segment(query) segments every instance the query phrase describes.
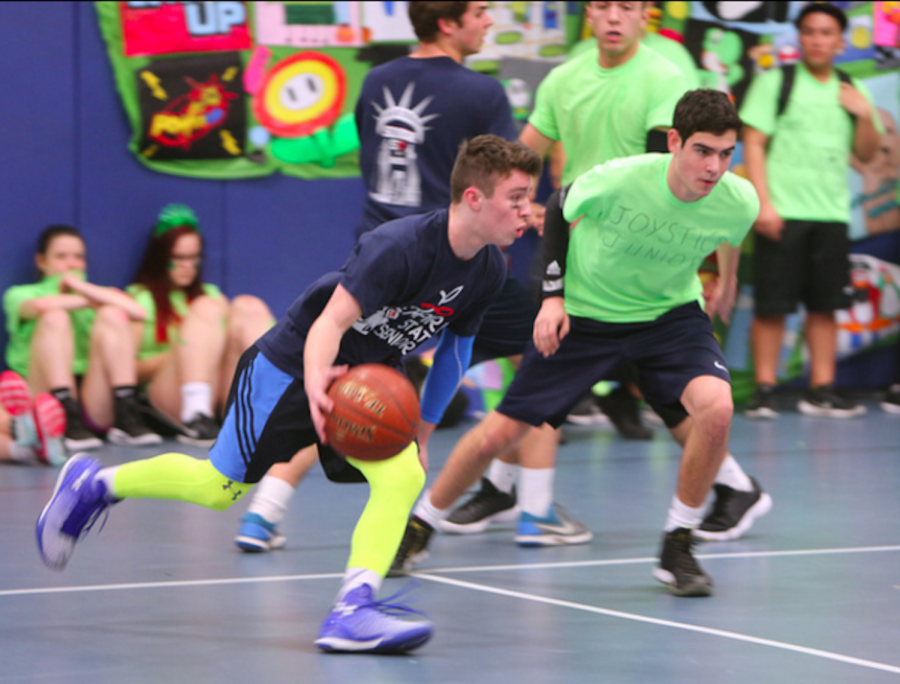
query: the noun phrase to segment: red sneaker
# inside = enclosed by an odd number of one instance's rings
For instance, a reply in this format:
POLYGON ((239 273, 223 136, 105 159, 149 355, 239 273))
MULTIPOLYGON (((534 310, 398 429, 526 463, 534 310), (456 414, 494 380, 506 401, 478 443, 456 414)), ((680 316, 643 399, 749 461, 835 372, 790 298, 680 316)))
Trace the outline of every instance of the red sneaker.
POLYGON ((0 373, 0 403, 7 412, 15 419, 32 411, 32 397, 28 385, 21 376, 13 371, 8 370, 0 373))

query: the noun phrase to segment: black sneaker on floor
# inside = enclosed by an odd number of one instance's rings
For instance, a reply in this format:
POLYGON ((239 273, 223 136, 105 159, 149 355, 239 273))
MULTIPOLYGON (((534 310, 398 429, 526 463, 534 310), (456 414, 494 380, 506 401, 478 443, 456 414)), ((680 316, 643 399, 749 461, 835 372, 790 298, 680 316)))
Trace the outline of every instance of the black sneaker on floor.
POLYGON ((180 422, 174 420, 156 408, 150 401, 145 390, 141 389, 137 392, 136 401, 136 407, 140 412, 144 422, 150 430, 158 434, 164 438, 174 438, 183 433, 184 429, 180 422))
POLYGON ((668 587, 670 593, 682 597, 697 597, 710 596, 713 590, 711 578, 702 570, 692 554, 692 548, 695 543, 690 528, 678 528, 670 532, 664 534, 659 564, 653 571, 654 577, 668 587))
POLYGON ((805 398, 799 401, 797 405, 799 411, 805 415, 834 418, 849 418, 862 415, 866 412, 866 408, 845 397, 839 396, 831 385, 810 388, 805 398))
POLYGON ((711 511, 693 532, 695 537, 708 541, 724 541, 738 539, 751 527, 756 519, 766 514, 771 510, 772 502, 770 495, 763 491, 756 480, 750 477, 754 489, 749 492, 740 491, 726 485, 718 484, 714 485, 715 499, 711 511))
POLYGON ((113 425, 107 433, 107 440, 114 444, 132 446, 138 446, 158 444, 162 442, 162 437, 150 429, 145 423, 141 412, 138 406, 136 397, 131 396, 127 397, 116 397, 114 406, 115 420, 113 425))
POLYGON ((428 556, 427 546, 434 531, 433 526, 414 515, 409 521, 396 556, 386 576, 391 577, 403 576, 408 573, 413 566, 425 560, 428 556))
POLYGON ((596 405, 592 395, 586 395, 575 406, 566 417, 566 422, 576 425, 583 426, 592 426, 607 423, 608 419, 596 405))
POLYGON ((745 414, 748 418, 755 419, 766 419, 771 420, 779 418, 779 414, 775 407, 774 386, 768 385, 759 385, 750 401, 745 409, 745 414))
POLYGON ((208 447, 213 445, 217 437, 220 428, 216 420, 210 416, 203 414, 198 414, 185 424, 183 433, 178 435, 176 438, 179 442, 199 446, 204 446, 208 447))
POLYGON ((886 393, 880 405, 883 410, 889 413, 900 414, 900 384, 895 384, 890 387, 886 393))
POLYGON ((498 490, 488 478, 481 478, 481 488, 470 499, 452 511, 450 515, 439 524, 441 531, 454 534, 470 534, 483 532, 491 522, 509 522, 518 520, 519 510, 517 504, 515 486, 509 494, 498 490))
POLYGON ((622 438, 629 440, 640 440, 644 441, 653 439, 653 430, 642 422, 640 407, 640 403, 625 387, 618 387, 608 395, 595 397, 596 404, 600 409, 611 421, 622 438))
POLYGON ((66 414, 66 428, 64 440, 65 447, 70 451, 80 451, 96 449, 103 447, 103 441, 87 427, 82 415, 80 406, 72 399, 60 400, 66 414))

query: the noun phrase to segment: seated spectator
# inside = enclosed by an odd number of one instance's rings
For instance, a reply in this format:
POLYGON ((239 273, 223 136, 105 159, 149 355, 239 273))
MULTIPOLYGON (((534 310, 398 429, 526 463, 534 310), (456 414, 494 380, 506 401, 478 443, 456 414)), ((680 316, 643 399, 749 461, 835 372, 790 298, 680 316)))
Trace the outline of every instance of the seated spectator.
POLYGON ((150 404, 167 417, 178 422, 178 439, 184 443, 207 446, 213 443, 219 431, 215 415, 223 410, 239 355, 275 322, 266 304, 256 297, 242 295, 229 302, 216 286, 202 281, 203 240, 195 213, 185 205, 172 204, 163 209, 147 245, 133 284, 127 288, 145 314, 138 344, 138 375, 140 383, 146 385, 150 404))
POLYGON ((36 283, 11 287, 5 292, 3 301, 9 341, 6 351, 6 364, 27 382, 31 394, 49 393, 61 403, 66 415, 65 445, 74 450, 97 448, 102 444, 96 433, 105 433, 110 442, 126 445, 144 445, 161 442, 160 436, 148 429, 136 405, 137 377, 136 351, 129 322, 143 320, 144 312, 127 294, 115 288, 92 284, 86 277, 87 260, 85 243, 78 230, 67 225, 51 225, 40 234, 35 260, 41 279, 36 283))

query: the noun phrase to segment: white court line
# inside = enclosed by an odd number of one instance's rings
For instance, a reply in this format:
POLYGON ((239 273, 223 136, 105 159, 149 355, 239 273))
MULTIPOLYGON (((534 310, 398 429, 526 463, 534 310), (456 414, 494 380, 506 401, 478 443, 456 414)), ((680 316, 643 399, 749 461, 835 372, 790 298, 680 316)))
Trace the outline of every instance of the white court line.
POLYGON ((561 600, 486 586, 464 581, 417 572, 416 578, 473 590, 592 613, 617 618, 700 633, 794 652, 866 668, 900 674, 900 667, 831 652, 723 630, 676 622, 561 600))
MULTIPOLYGON (((531 569, 594 567, 658 562, 658 557, 646 557, 644 558, 634 558, 557 562, 475 566, 428 568, 422 572, 435 573, 455 573, 486 572, 531 569)), ((759 558, 826 555, 861 553, 890 552, 900 551, 900 546, 879 546, 805 550, 740 552, 711 554, 694 554, 697 559, 759 558)))
POLYGON ((325 573, 321 574, 297 575, 288 575, 252 578, 231 578, 215 580, 200 580, 156 582, 78 586, 41 588, 10 590, 0 590, 0 597, 13 596, 70 593, 137 589, 168 588, 263 583, 273 582, 342 578, 344 573, 325 573))
MULTIPOLYGON (((284 575, 264 577, 136 583, 0 590, 0 597, 51 594, 142 589, 209 586, 343 578, 343 573, 321 573, 317 574, 284 575)), ((647 563, 658 561, 656 557, 523 564, 456 567, 427 569, 428 573, 447 573, 484 572, 554 568, 558 569, 647 563)), ((763 551, 697 555, 701 559, 721 559, 751 557, 801 556, 900 551, 900 546, 879 546, 787 551, 763 551)), ((413 572, 410 576, 419 576, 420 572, 413 572)))

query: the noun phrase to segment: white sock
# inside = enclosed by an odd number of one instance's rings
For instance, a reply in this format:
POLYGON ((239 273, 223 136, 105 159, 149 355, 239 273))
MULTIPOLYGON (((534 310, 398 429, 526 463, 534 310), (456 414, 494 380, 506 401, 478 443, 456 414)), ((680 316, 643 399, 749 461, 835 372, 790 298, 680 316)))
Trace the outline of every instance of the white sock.
POLYGON ((9 453, 11 458, 16 461, 26 461, 34 459, 36 456, 36 452, 34 448, 30 446, 26 446, 12 440, 9 444, 9 453))
POLYGON ((510 494, 516 483, 520 469, 518 464, 509 464, 499 459, 494 459, 489 470, 487 477, 491 482, 499 491, 510 494))
POLYGON ((212 416, 212 389, 210 383, 200 382, 190 382, 181 385, 180 390, 182 402, 181 415, 181 421, 185 424, 199 414, 212 416))
POLYGON ((347 593, 360 586, 367 584, 371 586, 373 590, 373 595, 377 593, 380 588, 383 578, 373 571, 363 568, 348 568, 346 569, 342 585, 336 597, 337 602, 341 601, 347 593))
POLYGON ((12 417, 12 435, 16 444, 22 447, 39 447, 39 439, 37 430, 32 412, 28 411, 27 413, 16 417, 12 417))
POLYGON ((555 468, 534 469, 522 467, 520 471, 518 495, 518 501, 522 511, 543 519, 549 515, 553 500, 553 492, 555 473, 555 468))
POLYGON ((753 491, 753 483, 730 453, 728 453, 719 470, 714 481, 717 484, 722 484, 730 487, 738 491, 747 492, 753 491))
POLYGON ((117 500, 118 498, 115 493, 113 485, 116 472, 120 466, 114 466, 103 468, 96 474, 95 479, 99 480, 105 484, 107 492, 107 498, 113 500, 113 499, 117 500))
POLYGON ((430 489, 428 489, 413 510, 413 515, 423 520, 434 528, 438 526, 439 522, 445 519, 449 514, 451 509, 441 510, 436 508, 430 501, 430 489))
POLYGON ((266 474, 256 486, 254 496, 247 510, 248 513, 256 513, 270 523, 277 524, 283 519, 291 499, 295 491, 295 487, 283 480, 266 474))
POLYGON ((665 532, 670 532, 678 528, 687 528, 692 529, 698 526, 702 522, 705 506, 693 507, 688 506, 680 501, 676 494, 673 498, 669 509, 665 527, 665 532))

